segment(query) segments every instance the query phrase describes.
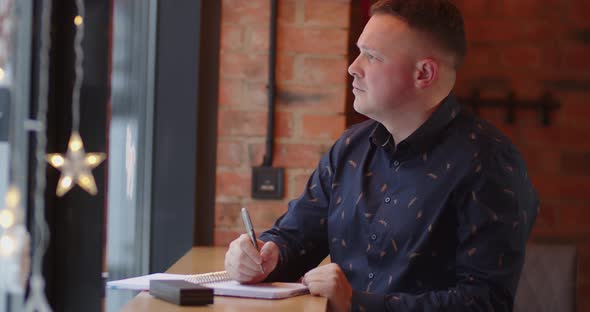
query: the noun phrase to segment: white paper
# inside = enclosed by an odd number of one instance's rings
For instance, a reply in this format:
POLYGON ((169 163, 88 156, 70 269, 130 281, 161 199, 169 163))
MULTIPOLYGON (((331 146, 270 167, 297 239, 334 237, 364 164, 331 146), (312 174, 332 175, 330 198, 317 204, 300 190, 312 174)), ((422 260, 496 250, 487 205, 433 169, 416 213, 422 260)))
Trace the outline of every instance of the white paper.
MULTIPOLYGON (((224 281, 222 282, 205 283, 200 285, 213 288, 215 295, 243 297, 271 299, 278 299, 290 297, 302 294, 308 293, 307 287, 300 283, 283 283, 277 282, 271 283, 247 284, 241 284, 236 281, 224 281)), ((148 275, 120 280, 107 282, 107 287, 111 289, 144 290, 149 290, 149 284, 150 280, 185 280, 189 275, 175 274, 158 273, 148 275)))
POLYGON ((149 280, 184 280, 187 276, 183 274, 156 273, 154 274, 119 280, 111 281, 107 281, 107 288, 114 289, 139 290, 149 290, 149 280))

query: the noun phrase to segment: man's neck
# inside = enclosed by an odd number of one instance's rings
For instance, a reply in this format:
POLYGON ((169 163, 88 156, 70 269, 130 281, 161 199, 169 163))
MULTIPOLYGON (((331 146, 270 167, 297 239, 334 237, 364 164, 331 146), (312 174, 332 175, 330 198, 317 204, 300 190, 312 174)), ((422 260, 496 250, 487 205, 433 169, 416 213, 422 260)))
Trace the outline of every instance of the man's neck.
POLYGON ((392 136, 396 145, 407 138, 429 119, 432 114, 438 107, 446 97, 431 99, 430 104, 420 103, 414 103, 400 107, 397 110, 392 112, 387 120, 381 122, 392 136))

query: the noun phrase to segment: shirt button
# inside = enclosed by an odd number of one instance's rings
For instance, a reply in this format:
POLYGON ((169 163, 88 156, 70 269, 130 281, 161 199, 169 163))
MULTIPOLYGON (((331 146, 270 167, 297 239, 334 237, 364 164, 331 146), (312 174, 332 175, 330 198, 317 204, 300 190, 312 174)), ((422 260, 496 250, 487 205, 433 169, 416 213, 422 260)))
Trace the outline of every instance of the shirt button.
POLYGON ((372 240, 376 240, 377 239, 377 235, 376 234, 372 234, 371 237, 372 240))
POLYGON ((388 203, 392 200, 391 199, 390 197, 386 197, 385 200, 386 203, 388 203))
POLYGON ((368 274, 369 279, 371 279, 375 276, 374 275, 372 272, 368 274))
POLYGON ((395 167, 398 167, 400 164, 401 163, 397 160, 396 159, 393 163, 395 167))

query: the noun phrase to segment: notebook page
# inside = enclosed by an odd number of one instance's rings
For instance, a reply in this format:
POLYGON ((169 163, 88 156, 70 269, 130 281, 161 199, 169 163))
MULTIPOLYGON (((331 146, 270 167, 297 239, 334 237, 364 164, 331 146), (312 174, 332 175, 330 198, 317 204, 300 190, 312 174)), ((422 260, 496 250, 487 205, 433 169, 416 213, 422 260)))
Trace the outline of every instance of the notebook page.
POLYGON ((215 295, 230 296, 255 298, 272 299, 278 299, 290 297, 308 293, 308 289, 305 285, 298 283, 283 283, 279 282, 251 284, 240 284, 238 281, 231 281, 219 282, 202 284, 203 286, 212 287, 215 295))
POLYGON ((141 291, 145 290, 149 290, 149 280, 184 280, 186 277, 186 275, 180 274, 154 273, 156 274, 153 274, 125 279, 112 281, 107 281, 107 288, 112 289, 116 289, 137 290, 141 291))

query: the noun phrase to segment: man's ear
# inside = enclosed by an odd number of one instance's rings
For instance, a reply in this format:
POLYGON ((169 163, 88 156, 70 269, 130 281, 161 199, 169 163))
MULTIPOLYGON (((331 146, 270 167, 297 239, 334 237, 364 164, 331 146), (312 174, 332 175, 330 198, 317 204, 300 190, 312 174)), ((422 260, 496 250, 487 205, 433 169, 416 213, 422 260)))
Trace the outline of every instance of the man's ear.
POLYGON ((430 86, 438 79, 439 71, 439 64, 435 60, 430 58, 426 58, 418 61, 416 65, 415 78, 415 86, 420 89, 424 89, 430 86))

